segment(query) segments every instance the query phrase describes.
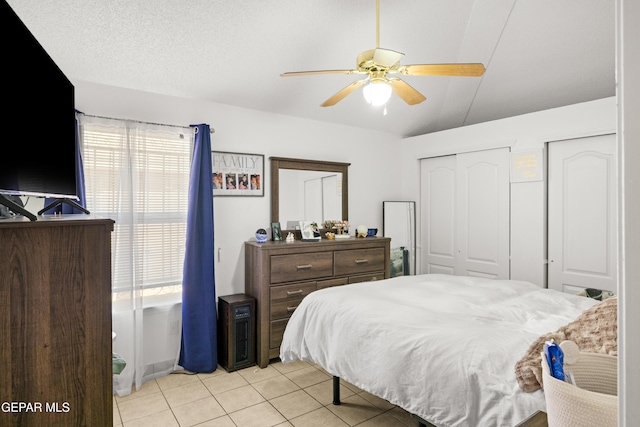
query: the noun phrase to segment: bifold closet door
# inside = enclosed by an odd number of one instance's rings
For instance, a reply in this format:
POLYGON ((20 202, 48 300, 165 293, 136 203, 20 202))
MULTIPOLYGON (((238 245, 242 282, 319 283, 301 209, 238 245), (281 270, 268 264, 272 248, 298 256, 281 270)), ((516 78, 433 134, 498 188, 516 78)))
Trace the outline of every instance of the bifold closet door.
POLYGON ((456 274, 461 275, 503 279, 510 279, 509 250, 509 235, 510 231, 509 216, 510 207, 509 196, 510 175, 509 168, 509 149, 504 148, 457 155, 456 183, 457 215, 457 252, 456 274))
POLYGON ((505 279, 509 279, 509 150, 505 148, 459 154, 422 160, 421 167, 422 269, 423 273, 439 273, 505 279))
POLYGON ((548 288, 574 293, 586 288, 594 288, 615 292, 617 287, 617 221, 616 140, 615 134, 598 136, 548 143, 549 168, 548 187, 548 288))
POLYGON ((456 213, 455 209, 456 179, 456 155, 425 159, 421 161, 421 238, 422 251, 421 269, 422 273, 435 274, 455 274, 456 261, 455 220, 456 213))

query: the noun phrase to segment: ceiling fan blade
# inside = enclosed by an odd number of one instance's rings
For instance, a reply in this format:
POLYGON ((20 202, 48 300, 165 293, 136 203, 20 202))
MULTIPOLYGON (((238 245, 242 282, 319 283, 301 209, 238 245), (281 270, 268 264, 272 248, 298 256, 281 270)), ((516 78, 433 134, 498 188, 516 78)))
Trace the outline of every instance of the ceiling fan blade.
POLYGON ((322 74, 353 74, 359 72, 356 70, 318 70, 314 71, 308 71, 292 72, 288 72, 281 74, 282 77, 295 76, 313 75, 322 74))
POLYGON ((400 61, 404 54, 399 52, 387 49, 376 48, 373 55, 373 63, 383 67, 391 67, 400 61))
POLYGON ((363 79, 354 82, 342 89, 338 92, 325 101, 321 106, 324 107, 332 106, 343 99, 348 95, 358 88, 363 84, 369 80, 367 79, 363 79))
POLYGON ((403 66, 398 68, 398 72, 405 75, 414 76, 482 76, 485 71, 484 65, 480 63, 461 63, 459 64, 420 64, 403 66))
POLYGON ((409 105, 415 105, 421 103, 427 99, 419 92, 411 86, 401 79, 394 78, 388 80, 388 84, 392 87, 392 90, 409 105))

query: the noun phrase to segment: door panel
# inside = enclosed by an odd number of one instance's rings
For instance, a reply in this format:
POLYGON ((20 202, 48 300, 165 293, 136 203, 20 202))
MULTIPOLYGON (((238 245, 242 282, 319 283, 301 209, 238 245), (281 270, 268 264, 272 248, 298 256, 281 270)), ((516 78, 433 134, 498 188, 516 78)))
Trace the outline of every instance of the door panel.
POLYGON ((457 217, 457 245, 458 253, 456 265, 456 274, 504 279, 509 279, 509 150, 505 148, 457 155, 456 181, 457 217))
POLYGON ((421 240, 422 252, 421 269, 422 273, 439 274, 455 274, 455 200, 456 156, 447 156, 421 160, 421 198, 422 232, 421 240))
POLYGON ((549 254, 548 282, 550 288, 573 293, 576 288, 592 288, 616 291, 617 201, 616 178, 616 147, 615 134, 549 143, 549 187, 548 194, 549 254))

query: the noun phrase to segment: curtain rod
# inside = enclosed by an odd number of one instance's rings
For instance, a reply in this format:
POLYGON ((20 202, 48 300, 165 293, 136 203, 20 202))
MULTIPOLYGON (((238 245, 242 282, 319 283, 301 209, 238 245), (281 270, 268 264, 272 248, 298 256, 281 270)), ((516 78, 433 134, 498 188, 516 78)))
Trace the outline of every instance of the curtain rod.
MULTIPOLYGON (((75 111, 88 117, 99 118, 113 120, 122 120, 146 124, 161 126, 174 127, 179 127, 187 129, 191 127, 191 126, 174 125, 161 123, 147 122, 138 120, 124 119, 120 119, 104 116, 86 114, 78 110, 75 111)), ((215 133, 215 129, 210 126, 210 132, 211 134, 215 133)))

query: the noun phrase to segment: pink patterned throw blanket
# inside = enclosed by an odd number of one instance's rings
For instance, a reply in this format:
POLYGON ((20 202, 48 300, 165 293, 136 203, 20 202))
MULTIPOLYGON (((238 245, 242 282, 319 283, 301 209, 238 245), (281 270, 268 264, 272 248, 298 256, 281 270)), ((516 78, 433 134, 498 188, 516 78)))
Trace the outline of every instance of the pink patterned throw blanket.
POLYGON ((557 343, 567 340, 574 341, 582 352, 606 354, 617 356, 617 297, 614 296, 603 301, 586 310, 572 322, 554 332, 539 337, 529 348, 522 359, 515 364, 515 372, 518 383, 521 389, 526 392, 534 392, 542 387, 541 353, 545 342, 552 339, 557 343))

